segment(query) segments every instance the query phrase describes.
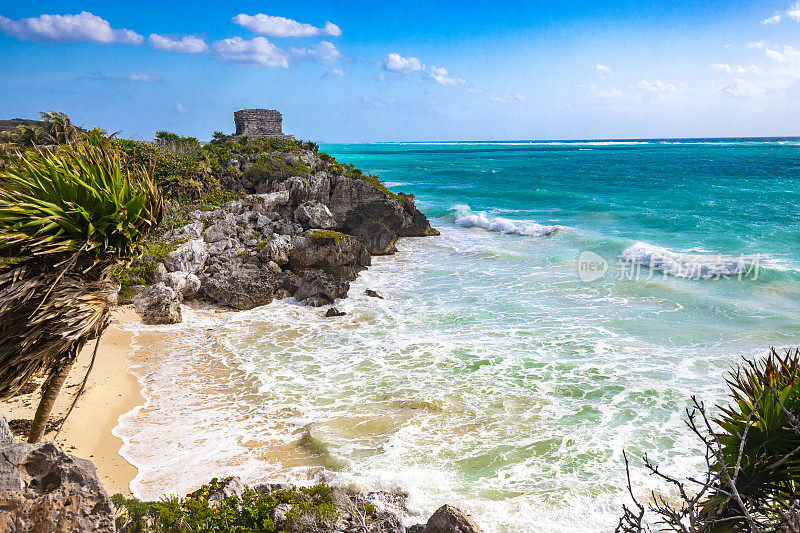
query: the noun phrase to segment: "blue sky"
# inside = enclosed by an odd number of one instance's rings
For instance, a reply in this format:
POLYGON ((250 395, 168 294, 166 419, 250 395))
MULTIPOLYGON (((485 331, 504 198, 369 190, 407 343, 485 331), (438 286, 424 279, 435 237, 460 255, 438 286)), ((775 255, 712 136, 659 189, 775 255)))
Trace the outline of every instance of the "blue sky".
POLYGON ((542 139, 800 135, 800 5, 790 0, 751 2, 624 1, 608 2, 498 2, 461 0, 457 2, 306 2, 16 2, 0 9, 0 118, 35 117, 39 111, 60 109, 85 126, 99 125, 124 137, 151 138, 156 130, 165 129, 208 140, 214 130, 233 131, 232 111, 245 107, 277 108, 284 113, 284 131, 322 142, 542 139))

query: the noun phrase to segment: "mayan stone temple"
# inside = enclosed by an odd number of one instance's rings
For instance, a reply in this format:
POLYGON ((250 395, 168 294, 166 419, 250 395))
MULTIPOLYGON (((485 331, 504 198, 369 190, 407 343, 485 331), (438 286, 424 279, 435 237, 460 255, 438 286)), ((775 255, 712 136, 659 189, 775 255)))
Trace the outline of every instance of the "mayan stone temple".
POLYGON ((265 137, 269 138, 294 139, 293 135, 285 135, 282 131, 282 116, 280 112, 276 110, 264 109, 243 109, 234 112, 235 134, 255 138, 265 137))

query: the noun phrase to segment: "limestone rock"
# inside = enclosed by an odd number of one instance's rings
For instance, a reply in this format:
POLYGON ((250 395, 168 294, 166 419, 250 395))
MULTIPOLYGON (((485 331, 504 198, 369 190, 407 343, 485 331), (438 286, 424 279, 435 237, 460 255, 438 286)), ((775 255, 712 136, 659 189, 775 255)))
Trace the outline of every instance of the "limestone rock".
POLYGON ((208 257, 208 252, 205 244, 202 239, 193 239, 182 244, 175 250, 169 253, 164 265, 169 272, 173 272, 177 271, 195 274, 202 269, 208 257))
POLYGON ((295 298, 299 301, 315 307, 332 304, 336 299, 345 297, 349 288, 349 283, 344 280, 335 278, 327 274, 313 270, 309 270, 304 273, 300 284, 295 293, 295 298))
POLYGON ((330 307, 325 314, 325 317, 335 317, 344 316, 347 314, 346 313, 339 310, 335 307, 330 307))
POLYGON ((114 508, 96 473, 95 467, 91 462, 65 453, 61 448, 50 442, 35 444, 4 442, 0 447, 0 531, 13 533, 63 531, 98 532, 115 532, 114 508))
POLYGON ((321 270, 335 277, 353 280, 360 271, 371 264, 371 259, 369 253, 361 242, 354 238, 346 236, 338 240, 325 238, 314 238, 314 231, 302 236, 296 237, 293 241, 293 245, 289 257, 289 263, 294 270, 302 270, 312 268, 321 270))
POLYGON ((180 294, 172 288, 167 286, 162 281, 156 284, 148 287, 133 298, 134 307, 136 311, 140 316, 145 324, 171 324, 181 322, 182 318, 180 305, 182 298, 180 294))
POLYGON ((482 530, 471 516, 464 513, 458 509, 449 505, 443 505, 431 516, 426 525, 425 533, 483 533, 482 530))
POLYGON ((318 202, 312 201, 301 204, 297 207, 294 213, 295 219, 305 227, 308 228, 331 229, 338 227, 336 222, 327 206, 318 202))
POLYGON ((241 496, 246 487, 239 477, 233 477, 226 481, 215 491, 208 496, 208 503, 212 505, 219 503, 228 498, 235 496, 241 496))
POLYGON ((398 235, 382 224, 370 221, 366 221, 353 231, 353 235, 363 243, 370 254, 375 255, 389 255, 396 252, 395 244, 398 238, 398 235))
POLYGON ((166 273, 162 279, 165 285, 175 290, 181 295, 183 299, 191 299, 195 297, 200 289, 201 283, 198 277, 194 274, 180 271, 166 273))
POLYGON ((259 257, 262 261, 267 262, 271 261, 275 263, 279 266, 285 265, 289 260, 289 256, 292 249, 292 237, 287 235, 274 235, 266 244, 263 249, 259 253, 259 257))
POLYGON ((0 447, 8 445, 14 444, 15 440, 12 432, 4 415, 0 415, 0 447))
POLYGON ((366 289, 365 292, 367 296, 376 298, 381 299, 385 299, 379 293, 375 291, 370 289, 366 289))
POLYGON ((253 265, 236 264, 232 261, 218 268, 216 272, 205 276, 201 279, 202 295, 217 303, 240 310, 245 310, 270 303, 274 297, 274 276, 269 270, 253 265))
POLYGON ((276 525, 282 525, 286 523, 288 515, 292 508, 292 505, 288 504, 278 504, 273 511, 273 520, 276 525))

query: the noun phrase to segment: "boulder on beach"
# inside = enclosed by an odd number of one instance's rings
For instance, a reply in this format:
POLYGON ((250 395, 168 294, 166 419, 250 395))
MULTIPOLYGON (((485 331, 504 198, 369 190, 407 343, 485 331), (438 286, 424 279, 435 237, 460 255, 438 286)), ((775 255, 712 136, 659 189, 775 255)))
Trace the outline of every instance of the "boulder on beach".
POLYGON ((163 281, 146 288, 132 299, 136 311, 140 316, 145 324, 172 324, 181 322, 182 318, 180 305, 182 300, 181 294, 173 288, 169 287, 163 281))

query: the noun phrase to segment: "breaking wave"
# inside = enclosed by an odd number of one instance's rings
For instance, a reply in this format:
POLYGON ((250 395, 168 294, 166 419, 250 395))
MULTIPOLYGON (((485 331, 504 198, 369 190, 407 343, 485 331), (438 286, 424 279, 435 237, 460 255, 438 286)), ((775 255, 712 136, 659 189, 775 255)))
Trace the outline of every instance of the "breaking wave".
POLYGON ((513 220, 501 217, 494 217, 490 218, 485 212, 473 212, 468 205, 458 204, 452 208, 455 212, 455 224, 462 227, 476 227, 485 229, 485 230, 499 233, 538 237, 549 235, 566 227, 558 225, 543 225, 535 222, 522 220, 513 220))
POLYGON ((725 277, 744 277, 751 278, 757 275, 762 259, 760 255, 747 255, 733 256, 720 254, 675 252, 665 248, 641 242, 637 242, 624 250, 621 255, 624 260, 650 267, 676 277, 692 279, 704 279, 725 277))

